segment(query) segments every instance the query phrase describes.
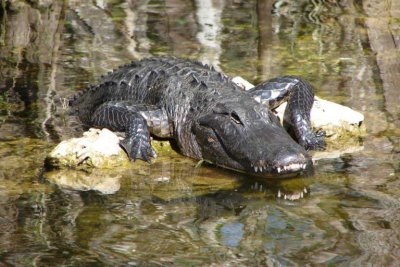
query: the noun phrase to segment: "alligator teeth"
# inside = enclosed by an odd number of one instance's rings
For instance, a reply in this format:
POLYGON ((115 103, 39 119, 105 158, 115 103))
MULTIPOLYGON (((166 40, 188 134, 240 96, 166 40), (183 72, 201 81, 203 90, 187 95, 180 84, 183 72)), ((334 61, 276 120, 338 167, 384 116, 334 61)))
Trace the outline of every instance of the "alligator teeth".
POLYGON ((276 168, 277 172, 280 173, 283 171, 296 171, 304 169, 306 169, 306 164, 298 163, 293 163, 288 165, 279 167, 276 168))
POLYGON ((266 172, 267 168, 266 166, 251 166, 253 167, 255 172, 263 172, 265 170, 266 172))
POLYGON ((302 169, 302 164, 296 163, 292 164, 291 164, 285 167, 286 170, 297 170, 302 169))

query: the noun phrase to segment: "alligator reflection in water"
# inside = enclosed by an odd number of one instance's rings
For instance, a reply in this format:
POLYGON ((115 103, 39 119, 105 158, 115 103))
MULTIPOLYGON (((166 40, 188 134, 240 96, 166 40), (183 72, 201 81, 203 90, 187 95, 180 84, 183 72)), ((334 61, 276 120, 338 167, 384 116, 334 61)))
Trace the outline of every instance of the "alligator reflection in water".
MULTIPOLYGON (((279 183, 250 182, 244 180, 237 182, 235 190, 228 190, 215 185, 212 190, 205 191, 200 189, 204 194, 196 196, 196 185, 188 186, 188 183, 180 181, 175 182, 179 188, 163 185, 164 181, 148 178, 133 179, 125 176, 121 181, 121 190, 112 195, 103 196, 90 192, 78 193, 70 191, 56 191, 52 194, 51 201, 41 208, 47 211, 46 218, 50 218, 55 231, 65 224, 70 225, 62 229, 62 242, 78 242, 82 246, 92 248, 109 254, 116 252, 122 253, 119 258, 129 257, 133 251, 137 258, 144 261, 148 252, 147 248, 152 247, 151 253, 162 253, 167 256, 174 251, 190 251, 201 244, 205 244, 209 247, 216 246, 238 247, 239 243, 246 248, 258 248, 262 244, 274 244, 267 236, 273 233, 278 241, 284 238, 281 231, 291 223, 295 227, 290 233, 295 236, 307 233, 318 235, 318 231, 312 227, 312 222, 296 216, 287 212, 284 207, 302 206, 304 204, 291 201, 284 203, 265 202, 269 199, 275 199, 278 191, 284 191, 285 187, 294 192, 298 189, 303 190, 304 186, 308 186, 309 180, 293 180, 293 184, 287 180, 285 185, 279 186, 279 183), (71 225, 77 225, 86 238, 78 237, 77 241, 73 234, 74 229, 71 225), (268 225, 267 233, 258 233, 264 226, 268 225), (95 220, 97 227, 92 227, 95 220), (104 209, 98 209, 99 204, 104 209), (181 191, 177 195, 174 191, 181 191), (194 238, 198 242, 191 242, 194 238), (111 245, 116 241, 118 245, 111 245)), ((179 177, 169 179, 183 179, 189 174, 183 171, 179 177)), ((292 248, 300 249, 296 241, 292 248)), ((202 257, 201 253, 194 258, 202 257)), ((201 187, 206 186, 200 182, 201 187)), ((317 242, 311 240, 307 243, 317 242)))
POLYGON ((253 177, 247 177, 237 173, 223 170, 212 166, 202 167, 194 167, 194 162, 188 159, 183 159, 176 154, 174 157, 168 156, 161 156, 158 161, 150 165, 138 162, 129 168, 106 170, 93 169, 88 171, 70 170, 56 170, 44 172, 45 179, 63 189, 82 191, 96 191, 103 194, 115 194, 121 187, 121 182, 125 187, 128 182, 129 188, 134 191, 147 192, 158 199, 165 201, 184 198, 191 198, 197 196, 211 194, 213 192, 234 190, 240 193, 261 196, 268 198, 280 198, 290 200, 294 200, 305 197, 310 191, 306 186, 313 180, 306 178, 291 179, 282 181, 278 180, 266 181, 263 179, 258 180, 253 177))

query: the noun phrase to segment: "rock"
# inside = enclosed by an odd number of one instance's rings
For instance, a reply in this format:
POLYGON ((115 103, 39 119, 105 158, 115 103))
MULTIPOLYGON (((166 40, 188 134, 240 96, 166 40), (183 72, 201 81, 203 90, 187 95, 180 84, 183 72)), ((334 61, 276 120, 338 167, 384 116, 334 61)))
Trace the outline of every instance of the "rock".
MULTIPOLYGON (((129 168, 130 168, 132 164, 124 150, 119 146, 119 142, 123 137, 118 137, 115 133, 107 129, 96 129, 92 128, 85 132, 81 138, 74 138, 63 141, 52 150, 46 158, 46 166, 52 168, 68 168, 84 170, 89 170, 94 168, 98 169, 129 168)), ((158 155, 162 155, 166 154, 171 155, 176 153, 171 147, 169 141, 162 141, 152 140, 152 145, 158 155)))
POLYGON ((248 90, 254 87, 255 86, 243 78, 239 76, 237 76, 233 78, 232 81, 242 88, 246 90, 248 90))
POLYGON ((59 168, 62 167, 68 167, 77 169, 98 168, 112 168, 126 166, 131 163, 130 162, 125 152, 120 148, 119 143, 120 138, 114 133, 107 129, 91 129, 84 133, 83 137, 70 139, 63 141, 53 149, 47 157, 46 162, 48 166, 59 168))
MULTIPOLYGON (((351 133, 356 136, 363 135, 364 128, 361 127, 364 120, 364 115, 345 106, 329 101, 320 98, 316 96, 314 102, 313 107, 310 114, 311 118, 312 127, 324 130, 327 134, 329 136, 337 135, 343 131, 351 133)), ((286 102, 276 109, 278 115, 282 120, 286 106, 286 102)))

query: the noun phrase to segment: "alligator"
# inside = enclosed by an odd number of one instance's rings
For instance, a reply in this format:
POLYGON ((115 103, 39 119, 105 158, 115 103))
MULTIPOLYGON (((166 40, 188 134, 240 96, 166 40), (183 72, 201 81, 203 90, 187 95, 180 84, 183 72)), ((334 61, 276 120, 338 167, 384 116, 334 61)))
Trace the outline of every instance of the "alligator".
POLYGON ((151 145, 151 135, 160 138, 167 138, 172 140, 181 154, 199 160, 203 160, 221 167, 260 176, 272 176, 301 173, 312 168, 312 161, 307 151, 325 149, 324 135, 312 130, 310 122, 310 112, 314 99, 313 88, 308 82, 298 76, 281 76, 262 83, 250 90, 246 91, 221 72, 216 71, 212 66, 196 61, 171 57, 147 58, 124 65, 102 77, 98 84, 89 86, 70 99, 70 106, 82 123, 88 127, 106 128, 118 132, 125 132, 125 137, 119 144, 126 152, 131 160, 141 159, 148 162, 157 155, 151 145), (288 102, 282 124, 273 111, 284 101, 288 102))

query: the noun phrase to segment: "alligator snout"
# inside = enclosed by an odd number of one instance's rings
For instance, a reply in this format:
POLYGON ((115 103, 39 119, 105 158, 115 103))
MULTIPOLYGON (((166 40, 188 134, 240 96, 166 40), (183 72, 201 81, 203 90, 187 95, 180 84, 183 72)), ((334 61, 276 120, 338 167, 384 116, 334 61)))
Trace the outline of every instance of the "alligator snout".
POLYGON ((304 151, 301 147, 297 147, 293 149, 283 148, 277 153, 272 161, 269 161, 270 155, 264 159, 258 160, 251 164, 250 165, 250 172, 260 176, 267 175, 271 175, 278 174, 276 175, 289 174, 296 174, 308 170, 312 167, 312 161, 310 157, 305 150, 304 151))

